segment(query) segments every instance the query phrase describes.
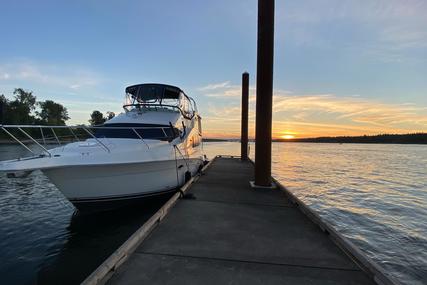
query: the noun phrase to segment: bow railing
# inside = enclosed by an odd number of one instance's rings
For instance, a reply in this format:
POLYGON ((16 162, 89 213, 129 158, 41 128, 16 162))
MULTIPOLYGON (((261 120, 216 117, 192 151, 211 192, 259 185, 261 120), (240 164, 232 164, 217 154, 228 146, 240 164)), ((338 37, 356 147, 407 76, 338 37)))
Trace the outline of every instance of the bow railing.
POLYGON ((179 135, 178 130, 169 126, 165 127, 140 127, 100 126, 87 126, 83 125, 71 126, 57 126, 35 125, 0 125, 0 129, 12 139, 18 143, 28 151, 34 155, 41 156, 53 156, 49 149, 49 145, 56 145, 61 146, 67 143, 76 142, 89 139, 94 139, 98 146, 102 147, 107 152, 112 152, 107 144, 105 139, 112 138, 117 138, 138 139, 149 148, 149 146, 144 139, 166 140, 170 141, 179 135), (30 144, 36 145, 43 152, 37 154, 34 150, 30 148, 30 144))

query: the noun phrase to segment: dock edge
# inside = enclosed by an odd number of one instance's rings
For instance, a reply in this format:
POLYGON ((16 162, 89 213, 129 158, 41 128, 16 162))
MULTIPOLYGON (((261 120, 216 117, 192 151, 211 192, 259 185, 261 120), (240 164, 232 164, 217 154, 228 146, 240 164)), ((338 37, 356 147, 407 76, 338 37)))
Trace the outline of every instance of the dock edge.
POLYGON ((272 178, 277 187, 285 193, 293 204, 307 217, 324 232, 328 235, 331 240, 353 261, 366 273, 370 276, 380 285, 397 285, 402 284, 385 272, 386 270, 369 258, 353 243, 348 239, 343 236, 318 214, 307 206, 304 202, 297 197, 285 187, 276 179, 273 176, 272 178))
POLYGON ((180 190, 176 193, 148 220, 134 233, 116 250, 93 272, 80 284, 85 285, 97 285, 104 284, 109 280, 116 270, 119 267, 127 260, 136 249, 164 218, 178 201, 181 196, 188 190, 191 185, 199 179, 199 178, 209 167, 216 158, 215 157, 207 163, 202 169, 198 175, 192 177, 187 183, 180 187, 180 190))
MULTIPOLYGON (((233 158, 239 158, 239 156, 221 155, 216 155, 208 164, 203 167, 200 174, 193 177, 184 185, 180 189, 180 191, 176 193, 147 221, 133 234, 114 252, 93 272, 80 284, 85 285, 96 285, 105 284, 115 272, 131 255, 136 249, 164 218, 178 201, 181 195, 187 191, 193 183, 197 181, 201 175, 205 172, 216 158, 226 157, 233 158)), ((369 258, 353 243, 343 236, 318 214, 297 197, 277 180, 276 178, 272 177, 274 183, 305 216, 327 234, 332 241, 353 261, 379 285, 399 285, 401 283, 391 276, 385 273, 385 269, 369 258)), ((255 164, 253 160, 249 159, 252 164, 255 164)))

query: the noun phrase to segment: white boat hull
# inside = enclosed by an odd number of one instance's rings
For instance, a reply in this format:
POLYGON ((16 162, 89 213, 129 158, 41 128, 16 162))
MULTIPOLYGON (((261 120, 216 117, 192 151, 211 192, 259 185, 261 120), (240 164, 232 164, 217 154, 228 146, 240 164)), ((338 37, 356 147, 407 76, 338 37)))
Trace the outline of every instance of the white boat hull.
POLYGON ((133 202, 137 199, 161 194, 176 191, 177 188, 185 183, 186 176, 186 172, 190 172, 193 176, 204 162, 199 159, 191 159, 189 160, 178 160, 156 161, 127 164, 118 164, 64 167, 44 169, 43 172, 52 181, 68 200, 78 208, 89 206, 102 206, 102 204, 122 204, 127 200, 132 200, 133 202))

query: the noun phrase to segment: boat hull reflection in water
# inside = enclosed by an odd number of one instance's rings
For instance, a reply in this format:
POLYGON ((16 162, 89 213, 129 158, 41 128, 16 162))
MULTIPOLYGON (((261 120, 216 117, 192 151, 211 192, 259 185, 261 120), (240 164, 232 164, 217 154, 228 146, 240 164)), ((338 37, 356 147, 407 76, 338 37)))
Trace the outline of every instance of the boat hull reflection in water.
POLYGON ((37 274, 35 283, 48 285, 51 284, 79 284, 88 276, 110 255, 119 247, 147 220, 170 198, 171 194, 150 197, 137 204, 116 210, 92 213, 87 213, 77 212, 72 216, 68 228, 68 238, 63 245, 59 249, 50 251, 56 256, 49 258, 48 255, 40 266, 37 274))

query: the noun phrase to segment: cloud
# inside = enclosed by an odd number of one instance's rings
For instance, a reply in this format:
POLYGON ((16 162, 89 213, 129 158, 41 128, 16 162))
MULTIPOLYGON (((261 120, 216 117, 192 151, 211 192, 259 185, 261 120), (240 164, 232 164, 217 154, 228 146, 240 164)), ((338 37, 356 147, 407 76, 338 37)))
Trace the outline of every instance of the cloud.
POLYGON ((325 114, 332 114, 334 119, 338 121, 346 120, 355 123, 363 123, 369 125, 373 125, 382 126, 386 128, 396 125, 406 124, 409 126, 417 127, 426 129, 427 125, 427 108, 410 104, 401 105, 384 103, 369 99, 357 97, 340 97, 330 94, 322 94, 318 95, 286 96, 275 96, 273 109, 276 114, 289 111, 301 111, 310 112, 320 117, 325 114))
POLYGON ((0 94, 11 95, 15 87, 20 87, 25 89, 32 90, 40 101, 48 99, 53 100, 65 106, 68 110, 71 118, 68 124, 87 123, 89 113, 95 109, 103 111, 120 111, 121 101, 119 97, 116 101, 108 96, 108 91, 103 90, 104 77, 98 73, 87 67, 67 64, 51 64, 38 62, 26 59, 16 59, 5 62, 0 62, 0 94), (90 102, 94 100, 99 100, 95 102, 90 102))
MULTIPOLYGON (((377 100, 369 99, 359 95, 355 96, 338 96, 334 94, 306 94, 298 95, 286 90, 274 90, 273 107, 273 135, 278 136, 285 131, 297 133, 299 137, 304 136, 377 134, 386 132, 401 133, 420 131, 427 131, 427 106, 421 106, 410 103, 398 104, 385 103, 377 100)), ((210 103, 204 115, 207 131, 214 133, 221 133, 221 128, 224 136, 238 137, 240 130, 240 99, 241 93, 240 86, 231 85, 216 91, 215 96, 216 104, 210 103), (227 105, 218 108, 220 98, 227 98, 227 105)), ((255 122, 255 96, 252 96, 250 102, 249 122, 252 127, 250 134, 254 135, 253 126, 255 122)), ((255 94, 255 87, 251 85, 252 94, 255 94)))
POLYGON ((230 87, 230 81, 226 81, 224 82, 211 84, 198 88, 199 91, 208 91, 221 89, 230 87))
MULTIPOLYGON (((202 91, 202 94, 208 97, 225 98, 235 97, 239 97, 240 98, 242 93, 241 90, 241 86, 239 85, 233 85, 228 81, 226 81, 226 82, 214 84, 210 84, 203 87, 198 88, 199 91, 202 91)), ((249 93, 250 95, 254 95, 256 90, 254 86, 250 86, 249 89, 249 93)))
POLYGON ((68 87, 72 89, 77 89, 81 87, 81 85, 79 84, 73 84, 68 87))
POLYGON ((205 94, 206 96, 211 97, 240 97, 242 93, 240 88, 236 88, 232 87, 234 88, 228 88, 224 90, 210 93, 205 94))
POLYGON ((0 79, 7 80, 11 77, 10 76, 8 73, 3 73, 0 75, 0 79))
POLYGON ((427 3, 423 0, 410 0, 406 1, 396 0, 371 0, 362 2, 350 0, 329 0, 327 4, 323 1, 313 0, 306 0, 304 1, 299 1, 294 4, 290 3, 279 6, 278 14, 285 13, 291 21, 299 23, 316 23, 333 19, 341 19, 350 20, 365 21, 406 20, 423 19, 427 8, 427 3))
POLYGON ((362 1, 340 0, 319 1, 315 0, 303 0, 294 3, 290 2, 278 4, 277 17, 277 41, 289 45, 309 47, 318 49, 335 50, 338 46, 340 53, 348 53, 355 57, 360 56, 367 57, 371 60, 385 62, 404 62, 416 57, 412 51, 416 49, 420 50, 427 48, 427 19, 426 15, 427 7, 427 1, 421 0, 410 0, 406 1, 396 0, 378 0, 362 1))
POLYGON ((33 84, 41 84, 45 86, 52 86, 66 88, 75 90, 80 88, 97 86, 102 80, 100 75, 86 68, 67 65, 55 65, 38 63, 27 60, 18 60, 13 62, 0 63, 0 81, 17 82, 17 83, 21 82, 33 84))
MULTIPOLYGON (((381 32, 379 40, 385 44, 390 49, 397 51, 406 49, 417 48, 422 48, 427 47, 427 32, 425 29, 419 30, 418 27, 414 27, 409 24, 405 25, 397 25, 386 28, 381 32)), ((423 25, 427 25, 427 21, 424 22, 423 25)))

